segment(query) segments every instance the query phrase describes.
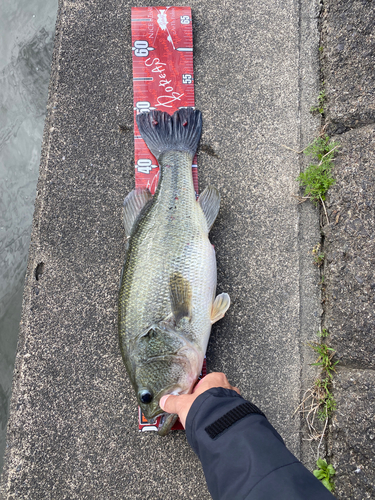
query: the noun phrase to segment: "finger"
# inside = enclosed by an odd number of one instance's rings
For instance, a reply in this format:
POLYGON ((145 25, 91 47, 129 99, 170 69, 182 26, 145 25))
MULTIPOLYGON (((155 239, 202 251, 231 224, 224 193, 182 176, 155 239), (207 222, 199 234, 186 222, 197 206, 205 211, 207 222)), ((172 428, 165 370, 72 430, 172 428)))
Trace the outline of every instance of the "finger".
POLYGON ((177 396, 171 395, 164 395, 160 400, 159 405, 165 412, 170 413, 177 413, 176 404, 176 400, 177 396))
POLYGON ((211 388, 216 387, 222 387, 226 389, 231 389, 240 394, 240 390, 236 387, 232 387, 224 373, 214 372, 207 375, 207 376, 200 380, 193 390, 193 394, 198 395, 203 392, 211 388))
POLYGON ((205 390, 209 388, 216 387, 222 387, 229 386, 229 384, 225 375, 221 373, 217 372, 213 372, 213 373, 208 374, 199 381, 195 387, 193 391, 194 393, 198 391, 205 390))
POLYGON ((203 381, 204 383, 204 377, 200 379, 193 388, 192 392, 195 392, 202 383, 203 381))

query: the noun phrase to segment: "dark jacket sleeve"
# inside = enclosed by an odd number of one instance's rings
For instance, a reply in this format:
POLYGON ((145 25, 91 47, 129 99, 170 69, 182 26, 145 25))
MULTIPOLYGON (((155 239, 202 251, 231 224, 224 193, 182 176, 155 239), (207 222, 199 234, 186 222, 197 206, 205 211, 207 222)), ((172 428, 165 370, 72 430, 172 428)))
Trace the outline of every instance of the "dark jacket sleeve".
POLYGON ((333 500, 333 496, 297 459, 286 447, 280 436, 257 407, 246 401, 234 391, 221 388, 213 388, 200 395, 194 402, 188 414, 186 422, 186 433, 188 441, 201 461, 209 490, 214 500, 313 500, 333 500))

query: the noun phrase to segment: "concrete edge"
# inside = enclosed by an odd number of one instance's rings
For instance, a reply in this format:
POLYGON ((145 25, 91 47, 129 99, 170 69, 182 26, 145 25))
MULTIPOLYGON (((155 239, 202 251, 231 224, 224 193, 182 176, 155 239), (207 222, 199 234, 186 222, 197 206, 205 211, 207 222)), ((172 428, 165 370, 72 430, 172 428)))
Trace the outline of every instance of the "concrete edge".
MULTIPOLYGON (((312 249, 321 239, 319 216, 319 208, 314 206, 311 202, 306 202, 299 205, 300 282, 300 323, 301 331, 300 335, 301 377, 300 398, 301 402, 305 392, 312 384, 317 375, 317 369, 310 364, 315 361, 313 352, 308 343, 317 340, 317 333, 321 326, 321 320, 323 311, 321 303, 320 270, 313 264, 312 249)), ((299 76, 300 84, 300 137, 299 150, 303 149, 319 135, 321 124, 320 117, 313 116, 310 112, 311 106, 315 104, 320 90, 320 70, 319 51, 320 37, 319 26, 320 4, 318 0, 313 0, 309 3, 300 1, 300 50, 299 59, 305 61, 304 65, 298 64, 301 72, 299 76), (303 85, 307 81, 315 82, 313 86, 303 85), (309 66, 306 61, 310 61, 309 66)), ((307 428, 304 417, 300 414, 296 414, 293 418, 300 418, 300 436, 301 460, 308 469, 312 471, 316 465, 316 447, 306 440, 307 434, 307 428)), ((308 158, 300 153, 300 168, 303 172, 308 165, 308 158)))

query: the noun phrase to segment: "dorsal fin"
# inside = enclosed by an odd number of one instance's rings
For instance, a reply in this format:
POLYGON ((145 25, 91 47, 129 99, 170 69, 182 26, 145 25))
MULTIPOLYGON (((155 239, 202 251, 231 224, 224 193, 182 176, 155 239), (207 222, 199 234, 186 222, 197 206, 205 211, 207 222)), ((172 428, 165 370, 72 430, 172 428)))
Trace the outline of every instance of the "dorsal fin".
POLYGON ((220 195, 218 191, 215 187, 211 186, 207 186, 204 191, 200 195, 198 201, 205 215, 208 227, 208 230, 210 230, 218 214, 220 206, 220 195))
POLYGON ((128 237, 130 236, 134 223, 138 217, 142 209, 149 200, 152 199, 152 195, 148 189, 135 189, 130 192, 124 200, 123 209, 124 226, 126 235, 128 237))

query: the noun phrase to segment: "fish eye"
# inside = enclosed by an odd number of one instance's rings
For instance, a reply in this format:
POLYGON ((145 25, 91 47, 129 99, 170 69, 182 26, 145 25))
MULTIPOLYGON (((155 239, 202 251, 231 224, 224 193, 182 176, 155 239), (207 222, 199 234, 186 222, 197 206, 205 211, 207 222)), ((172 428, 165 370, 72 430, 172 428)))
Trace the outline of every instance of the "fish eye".
POLYGON ((153 399, 153 394, 148 390, 143 390, 139 392, 139 398, 142 403, 147 404, 151 403, 153 399))

